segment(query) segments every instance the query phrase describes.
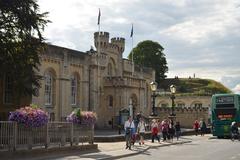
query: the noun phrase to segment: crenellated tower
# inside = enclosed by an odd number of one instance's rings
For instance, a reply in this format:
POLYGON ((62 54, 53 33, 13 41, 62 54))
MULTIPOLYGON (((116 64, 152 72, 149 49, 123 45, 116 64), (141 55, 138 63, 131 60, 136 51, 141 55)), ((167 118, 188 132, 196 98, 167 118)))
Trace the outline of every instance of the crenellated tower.
POLYGON ((117 47, 116 50, 117 48, 118 52, 122 54, 124 52, 125 46, 125 39, 120 37, 113 37, 115 38, 111 38, 111 43, 112 45, 117 47))
POLYGON ((101 50, 103 49, 106 49, 108 47, 109 41, 109 33, 107 32, 95 32, 94 35, 94 40, 96 49, 98 50, 100 46, 101 50))

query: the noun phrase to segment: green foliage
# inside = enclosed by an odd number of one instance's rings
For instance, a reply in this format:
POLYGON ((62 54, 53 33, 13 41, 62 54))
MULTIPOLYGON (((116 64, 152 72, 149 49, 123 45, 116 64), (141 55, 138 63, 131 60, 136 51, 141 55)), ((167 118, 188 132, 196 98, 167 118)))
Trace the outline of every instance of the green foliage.
POLYGON ((30 105, 33 109, 37 109, 39 107, 35 104, 30 104, 30 105))
POLYGON ((82 116, 81 115, 81 111, 80 108, 78 108, 74 110, 75 115, 78 117, 82 116))
POLYGON ((0 61, 0 76, 1 80, 7 73, 13 80, 15 94, 22 95, 29 95, 34 94, 34 92, 39 86, 39 81, 40 77, 36 73, 35 71, 38 70, 39 60, 39 55, 43 49, 43 43, 44 39, 41 34, 49 20, 46 20, 47 13, 39 13, 39 6, 36 2, 36 0, 1 0, 0 3, 0 61))
POLYGON ((169 91, 169 87, 172 83, 173 84, 177 86, 177 94, 188 94, 205 95, 210 95, 218 93, 231 93, 233 92, 220 83, 216 81, 208 79, 204 79, 194 78, 190 79, 186 78, 180 78, 178 79, 166 79, 161 83, 160 87, 166 90, 167 91, 169 91))
POLYGON ((165 56, 165 55, 163 52, 164 48, 157 42, 149 41, 151 40, 148 40, 141 42, 134 48, 133 49, 127 58, 131 60, 133 54, 133 59, 134 63, 139 65, 141 66, 150 67, 156 70, 156 80, 159 84, 161 80, 166 78, 166 74, 168 70, 167 63, 165 56))

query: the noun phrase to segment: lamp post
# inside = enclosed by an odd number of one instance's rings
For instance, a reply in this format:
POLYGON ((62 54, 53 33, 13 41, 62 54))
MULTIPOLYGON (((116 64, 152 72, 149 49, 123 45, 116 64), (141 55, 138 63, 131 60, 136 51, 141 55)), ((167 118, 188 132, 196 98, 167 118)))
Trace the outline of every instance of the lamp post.
POLYGON ((176 86, 175 85, 171 85, 170 88, 171 93, 171 97, 170 97, 172 101, 172 104, 170 117, 172 117, 172 118, 176 116, 176 114, 174 112, 175 104, 174 99, 175 101, 176 86))
POLYGON ((155 99, 157 95, 156 94, 157 86, 157 82, 151 82, 150 85, 152 92, 152 96, 151 94, 152 100, 152 111, 151 116, 156 116, 155 109, 155 99))
MULTIPOLYGON (((89 65, 88 72, 88 111, 91 111, 92 109, 91 104, 92 106, 91 101, 91 85, 90 87, 91 81, 90 83, 91 79, 91 65, 89 65)), ((87 53, 90 57, 96 53, 96 50, 95 52, 92 46, 91 47, 89 51, 87 51, 87 53)))

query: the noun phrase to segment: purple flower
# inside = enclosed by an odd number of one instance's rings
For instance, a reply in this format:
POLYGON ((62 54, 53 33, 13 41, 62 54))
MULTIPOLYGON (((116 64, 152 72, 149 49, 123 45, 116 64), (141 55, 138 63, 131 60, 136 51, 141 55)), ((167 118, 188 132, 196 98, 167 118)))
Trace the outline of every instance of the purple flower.
POLYGON ((33 108, 30 106, 26 106, 21 108, 13 112, 10 112, 9 119, 10 121, 14 121, 20 124, 24 124, 27 127, 40 127, 46 125, 48 122, 48 113, 40 109, 35 107, 33 108))
POLYGON ((78 109, 74 110, 69 116, 67 116, 66 120, 69 122, 75 123, 77 124, 92 125, 96 123, 97 118, 96 113, 87 111, 81 111, 80 113, 80 109, 78 109))

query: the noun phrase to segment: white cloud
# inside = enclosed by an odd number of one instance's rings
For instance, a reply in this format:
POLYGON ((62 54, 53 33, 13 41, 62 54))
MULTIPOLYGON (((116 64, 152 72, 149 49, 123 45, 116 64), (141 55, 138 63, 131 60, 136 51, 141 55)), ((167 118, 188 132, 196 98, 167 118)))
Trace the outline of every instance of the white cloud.
POLYGON ((45 37, 53 44, 59 45, 82 51, 88 50, 93 43, 93 33, 98 30, 97 22, 98 10, 101 7, 101 30, 110 32, 110 36, 123 36, 126 40, 126 48, 124 54, 126 58, 131 49, 131 42, 130 35, 131 23, 134 23, 134 46, 139 42, 148 39, 159 42, 165 49, 164 51, 168 62, 169 70, 168 76, 173 78, 176 74, 181 77, 189 77, 195 73, 197 77, 207 78, 211 78, 222 82, 230 88, 234 88, 240 82, 234 79, 240 76, 239 52, 240 48, 240 19, 239 0, 179 0, 153 0, 149 1, 145 0, 107 0, 103 1, 99 0, 72 0, 68 1, 64 0, 39 0, 41 11, 50 11, 49 18, 52 22, 46 29, 44 33, 45 37))
POLYGON ((234 92, 240 94, 240 84, 236 85, 233 89, 234 92))

